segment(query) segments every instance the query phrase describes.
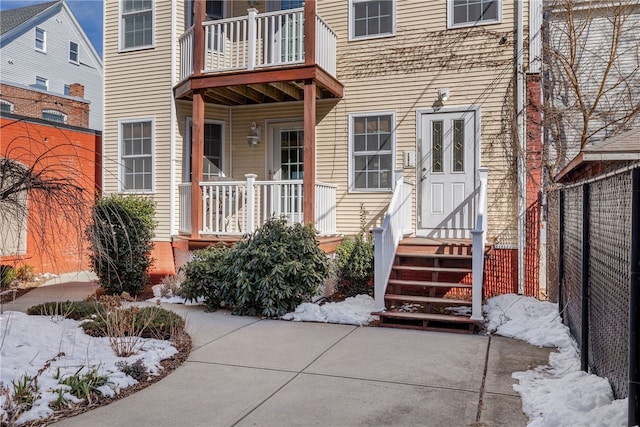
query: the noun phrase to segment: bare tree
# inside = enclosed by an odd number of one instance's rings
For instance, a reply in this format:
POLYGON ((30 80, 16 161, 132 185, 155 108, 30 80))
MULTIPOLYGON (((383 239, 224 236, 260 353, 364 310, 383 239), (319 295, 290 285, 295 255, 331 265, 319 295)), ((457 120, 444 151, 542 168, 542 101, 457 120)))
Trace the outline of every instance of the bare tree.
POLYGON ((545 40, 543 52, 545 67, 544 77, 545 99, 543 111, 548 144, 547 168, 552 176, 590 142, 615 135, 639 122, 640 110, 640 0, 550 0, 545 2, 545 40))

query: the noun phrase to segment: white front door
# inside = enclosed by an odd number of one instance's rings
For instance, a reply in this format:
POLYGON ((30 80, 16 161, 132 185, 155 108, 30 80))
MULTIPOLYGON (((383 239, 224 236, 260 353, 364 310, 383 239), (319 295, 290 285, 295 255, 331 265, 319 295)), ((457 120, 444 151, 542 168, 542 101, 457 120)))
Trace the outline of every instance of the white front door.
POLYGON ((272 130, 273 146, 273 155, 272 172, 273 180, 283 182, 275 190, 272 196, 273 210, 276 216, 285 215, 293 222, 301 222, 303 213, 302 184, 304 169, 304 136, 302 123, 291 123, 273 126, 272 130), (293 180, 297 183, 286 183, 293 180))
POLYGON ((475 191, 476 151, 475 147, 476 135, 476 110, 460 112, 424 114, 420 115, 420 133, 421 138, 419 171, 420 199, 418 235, 442 238, 469 238, 475 217, 475 191))

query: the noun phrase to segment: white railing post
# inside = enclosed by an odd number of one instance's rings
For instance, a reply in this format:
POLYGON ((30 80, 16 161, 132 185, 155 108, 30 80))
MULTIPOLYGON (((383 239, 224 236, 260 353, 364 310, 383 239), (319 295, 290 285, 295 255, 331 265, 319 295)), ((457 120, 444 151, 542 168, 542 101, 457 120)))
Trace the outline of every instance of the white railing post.
POLYGON ((258 176, 255 174, 246 174, 245 176, 247 179, 247 208, 246 206, 247 214, 247 232, 252 234, 255 230, 254 220, 255 216, 254 214, 255 202, 255 180, 258 176))
POLYGON ((248 10, 248 48, 247 69, 252 71, 255 67, 256 58, 257 42, 256 17, 259 10, 252 8, 248 10))
POLYGON ((384 297, 386 290, 386 286, 389 278, 386 273, 384 264, 379 261, 385 259, 384 242, 384 229, 380 227, 373 228, 374 239, 374 311, 384 311, 385 309, 384 297))
POLYGON ((482 308, 484 272, 484 255, 487 227, 487 191, 488 169, 482 167, 478 169, 480 185, 476 217, 476 225, 475 229, 471 231, 472 237, 472 309, 471 320, 479 321, 483 321, 482 308))

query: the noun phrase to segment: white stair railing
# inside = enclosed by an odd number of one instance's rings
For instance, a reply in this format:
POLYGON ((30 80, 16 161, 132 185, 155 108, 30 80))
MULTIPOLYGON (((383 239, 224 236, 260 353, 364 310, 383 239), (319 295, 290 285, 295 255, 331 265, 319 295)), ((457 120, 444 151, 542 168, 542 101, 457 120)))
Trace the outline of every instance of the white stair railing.
POLYGON ((398 245, 404 234, 410 230, 412 201, 412 184, 405 182, 401 172, 396 172, 396 180, 394 193, 383 221, 382 227, 374 228, 374 310, 381 311, 385 310, 384 296, 398 245))
POLYGON ((482 308, 484 269, 485 248, 487 229, 487 190, 488 168, 482 167, 478 169, 480 185, 476 217, 476 224, 475 229, 471 231, 472 237, 472 311, 471 320, 479 321, 483 321, 482 308))

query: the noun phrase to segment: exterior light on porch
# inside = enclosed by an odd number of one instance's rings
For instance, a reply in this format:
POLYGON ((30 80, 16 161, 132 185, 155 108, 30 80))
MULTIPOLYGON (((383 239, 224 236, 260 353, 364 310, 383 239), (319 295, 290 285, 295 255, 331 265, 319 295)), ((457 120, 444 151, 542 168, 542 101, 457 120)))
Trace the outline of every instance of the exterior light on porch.
POLYGON ((442 102, 444 102, 448 100, 450 95, 450 91, 449 88, 439 88, 438 91, 438 100, 442 102))
POLYGON ((260 141, 260 127, 256 126, 256 122, 252 122, 249 134, 247 136, 248 146, 252 147, 256 146, 260 141))

